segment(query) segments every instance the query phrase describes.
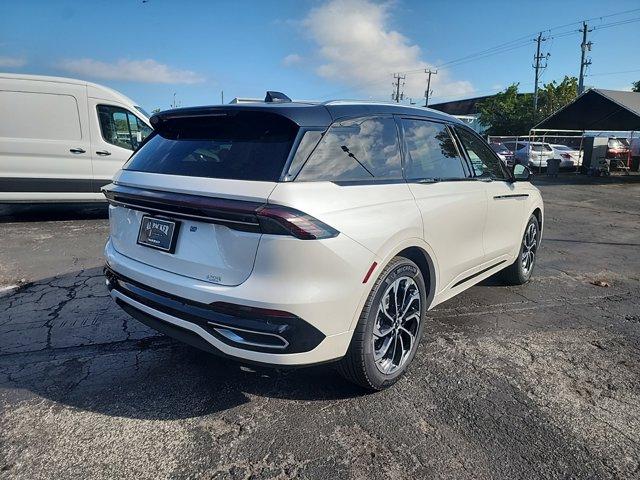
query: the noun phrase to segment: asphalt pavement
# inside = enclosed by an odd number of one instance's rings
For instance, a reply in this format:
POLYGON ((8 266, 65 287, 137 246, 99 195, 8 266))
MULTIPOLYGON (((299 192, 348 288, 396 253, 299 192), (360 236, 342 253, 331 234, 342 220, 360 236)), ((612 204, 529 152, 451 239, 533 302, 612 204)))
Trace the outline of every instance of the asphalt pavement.
POLYGON ((547 205, 543 241, 532 282, 522 287, 508 287, 491 278, 429 312, 426 334, 408 374, 390 390, 368 395, 339 377, 330 365, 287 371, 250 368, 197 351, 151 331, 119 310, 108 296, 102 275, 102 250, 108 231, 106 208, 100 205, 0 207, 0 478, 41 479, 60 478, 281 478, 337 479, 436 478, 464 479, 597 478, 640 478, 640 182, 634 179, 589 180, 565 176, 538 182, 547 205))

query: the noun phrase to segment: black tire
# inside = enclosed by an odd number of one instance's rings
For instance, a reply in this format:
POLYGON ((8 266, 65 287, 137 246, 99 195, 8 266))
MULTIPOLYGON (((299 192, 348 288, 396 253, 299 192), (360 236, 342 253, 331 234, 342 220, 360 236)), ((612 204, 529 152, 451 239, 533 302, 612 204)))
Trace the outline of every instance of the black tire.
MULTIPOLYGON (((383 270, 374 284, 365 304, 352 338, 347 354, 337 364, 338 371, 346 379, 371 391, 383 390, 394 384, 404 373, 414 357, 422 335, 426 310, 427 293, 424 278, 418 266, 412 261, 404 257, 398 256, 393 258, 383 270), (398 291, 405 285, 403 303, 412 308, 406 318, 413 317, 409 322, 414 322, 417 314, 419 316, 417 325, 402 324, 398 321, 399 327, 393 327, 396 333, 387 334, 397 337, 389 341, 400 347, 399 364, 395 370, 383 374, 374 357, 374 327, 378 321, 379 308, 386 308, 380 304, 398 279, 398 291), (409 349, 403 350, 405 342, 409 343, 410 333, 415 333, 409 349), (413 303, 418 295, 420 300, 419 306, 413 303), (411 292, 410 298, 406 300, 407 292, 411 292), (403 340, 401 342, 396 339, 400 336, 403 340), (408 333, 407 328, 413 331, 408 333)), ((376 342, 384 341, 383 337, 376 337, 376 342)), ((392 354, 391 364, 396 355, 395 348, 392 354)), ((387 321, 391 318, 387 315, 382 320, 387 321)))
POLYGON ((524 232, 519 251, 518 256, 514 263, 500 272, 500 275, 504 283, 508 285, 521 285, 526 283, 530 280, 537 256, 537 251, 540 240, 540 232, 538 220, 535 215, 531 215, 524 232), (532 249, 526 246, 527 240, 527 236, 530 232, 531 227, 535 229, 534 244, 532 249), (533 256, 530 264, 528 268, 525 267, 524 256, 525 250, 532 252, 533 256))

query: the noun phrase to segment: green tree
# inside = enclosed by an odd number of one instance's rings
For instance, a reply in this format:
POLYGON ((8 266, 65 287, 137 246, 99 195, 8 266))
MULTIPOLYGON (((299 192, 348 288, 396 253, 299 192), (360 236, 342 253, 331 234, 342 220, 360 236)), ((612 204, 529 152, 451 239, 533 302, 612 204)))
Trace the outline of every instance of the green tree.
POLYGON ((520 135, 528 131, 533 123, 533 94, 518 93, 519 84, 515 83, 496 95, 485 100, 479 105, 479 120, 482 125, 487 126, 486 134, 493 135, 520 135))
POLYGON ((479 107, 480 123, 488 127, 485 133, 492 135, 520 135, 527 134, 532 127, 537 123, 574 100, 577 95, 577 78, 567 76, 559 83, 553 81, 544 85, 539 89, 538 104, 538 110, 534 113, 533 102, 533 93, 518 93, 519 84, 513 84, 502 92, 482 102, 479 107))
POLYGON ((639 81, 633 82, 632 85, 632 91, 635 92, 640 92, 640 79, 639 81))
POLYGON ((578 82, 576 77, 565 76, 563 80, 559 84, 554 81, 544 85, 539 96, 539 109, 537 117, 538 122, 554 113, 558 110, 574 100, 577 96, 578 82))

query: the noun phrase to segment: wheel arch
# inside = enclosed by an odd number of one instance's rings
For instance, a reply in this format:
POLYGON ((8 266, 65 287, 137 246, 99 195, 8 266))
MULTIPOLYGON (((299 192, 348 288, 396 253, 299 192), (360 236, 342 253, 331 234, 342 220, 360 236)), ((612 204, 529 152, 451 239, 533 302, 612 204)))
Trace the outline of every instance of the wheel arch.
POLYGON ((427 296, 426 305, 428 310, 434 299, 436 290, 435 286, 436 282, 436 277, 435 266, 429 254, 423 249, 417 246, 410 246, 399 251, 393 256, 401 256, 409 259, 416 263, 422 274, 427 288, 427 296))
POLYGON ((426 307, 428 311, 433 303, 437 292, 438 272, 438 265, 434 255, 429 245, 421 239, 417 238, 406 239, 382 256, 376 256, 376 261, 377 265, 372 276, 367 281, 368 288, 365 289, 349 328, 350 331, 354 329, 360 317, 361 312, 373 286, 388 263, 396 256, 402 256, 414 261, 420 270, 427 286, 427 292, 426 307))
POLYGON ((539 227, 541 233, 543 229, 543 216, 542 211, 540 207, 536 207, 533 211, 532 214, 536 217, 539 227))

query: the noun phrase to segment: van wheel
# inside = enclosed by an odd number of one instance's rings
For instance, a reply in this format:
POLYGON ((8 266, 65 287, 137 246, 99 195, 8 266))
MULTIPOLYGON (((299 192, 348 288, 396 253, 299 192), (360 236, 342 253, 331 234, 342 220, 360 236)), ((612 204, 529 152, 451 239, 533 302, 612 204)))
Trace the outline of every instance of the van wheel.
POLYGON ((527 283, 530 279, 534 267, 540 238, 539 225, 536 216, 532 215, 529 220, 525 229, 518 256, 515 262, 501 272, 502 280, 509 285, 521 285, 527 283))
POLYGON ((338 364, 338 370, 343 377, 369 390, 378 391, 389 387, 401 377, 413 359, 423 332, 426 309, 426 289, 424 279, 420 270, 414 262, 404 257, 397 256, 393 258, 383 270, 374 284, 365 304, 346 355, 338 364))

